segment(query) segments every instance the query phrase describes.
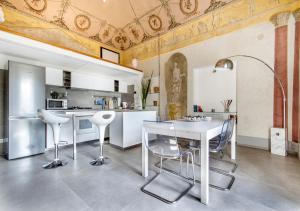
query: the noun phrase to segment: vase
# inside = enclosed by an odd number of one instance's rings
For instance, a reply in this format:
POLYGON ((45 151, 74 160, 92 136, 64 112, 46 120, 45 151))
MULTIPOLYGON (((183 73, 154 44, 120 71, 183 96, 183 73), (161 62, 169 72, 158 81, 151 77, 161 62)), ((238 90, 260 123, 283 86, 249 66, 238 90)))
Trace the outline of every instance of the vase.
POLYGON ((138 68, 139 62, 139 60, 135 58, 133 58, 132 61, 132 67, 134 68, 138 68))
POLYGON ((142 109, 145 110, 146 108, 146 99, 142 99, 142 109))
POLYGON ((5 19, 4 13, 2 7, 0 7, 0 23, 2 23, 6 20, 5 19))

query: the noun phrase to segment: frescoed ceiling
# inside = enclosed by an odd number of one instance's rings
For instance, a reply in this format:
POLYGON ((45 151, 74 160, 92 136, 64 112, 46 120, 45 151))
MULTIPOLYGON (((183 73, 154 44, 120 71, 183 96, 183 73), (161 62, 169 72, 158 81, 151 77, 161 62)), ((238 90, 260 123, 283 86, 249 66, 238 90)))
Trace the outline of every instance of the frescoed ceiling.
POLYGON ((63 28, 80 34, 89 38, 114 47, 123 50, 127 49, 151 38, 164 33, 171 29, 183 24, 190 20, 223 6, 233 0, 0 0, 0 4, 13 8, 17 10, 36 17, 48 22, 55 24, 63 28))

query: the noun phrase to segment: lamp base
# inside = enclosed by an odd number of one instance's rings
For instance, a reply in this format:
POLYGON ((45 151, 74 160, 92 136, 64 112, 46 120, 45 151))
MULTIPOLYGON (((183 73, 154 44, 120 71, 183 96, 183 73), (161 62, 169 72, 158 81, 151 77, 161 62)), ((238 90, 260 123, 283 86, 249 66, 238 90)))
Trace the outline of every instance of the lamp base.
POLYGON ((298 157, 300 161, 300 144, 298 140, 298 157))
POLYGON ((286 135, 286 130, 283 128, 271 128, 271 153, 274 154, 282 156, 286 156, 287 155, 286 148, 286 143, 285 139, 286 135))

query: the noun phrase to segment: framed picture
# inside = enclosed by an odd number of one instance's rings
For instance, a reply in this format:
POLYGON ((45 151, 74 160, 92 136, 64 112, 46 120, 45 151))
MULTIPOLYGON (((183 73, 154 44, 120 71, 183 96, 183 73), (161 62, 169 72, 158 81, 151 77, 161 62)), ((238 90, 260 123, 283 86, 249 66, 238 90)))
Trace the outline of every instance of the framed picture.
POLYGON ((120 55, 119 53, 103 47, 100 47, 100 58, 108 61, 112 61, 111 62, 119 64, 120 62, 120 55))

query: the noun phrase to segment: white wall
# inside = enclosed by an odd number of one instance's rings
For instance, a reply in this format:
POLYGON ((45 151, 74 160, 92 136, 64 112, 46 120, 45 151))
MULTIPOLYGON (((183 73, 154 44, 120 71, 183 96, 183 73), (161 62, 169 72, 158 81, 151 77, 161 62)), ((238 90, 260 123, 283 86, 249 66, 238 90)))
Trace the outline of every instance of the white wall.
MULTIPOLYGON (((164 109, 166 102, 165 92, 163 84, 164 80, 163 72, 165 64, 171 55, 176 52, 181 52, 187 57, 188 65, 188 113, 192 113, 193 97, 193 69, 210 66, 214 65, 218 59, 237 54, 242 54, 251 55, 260 58, 266 62, 271 66, 274 66, 274 26, 270 23, 265 23, 256 25, 202 42, 161 55, 161 114, 165 117, 164 109)), ((237 101, 238 123, 238 135, 243 136, 255 137, 265 139, 269 138, 269 130, 273 123, 273 96, 274 78, 272 73, 262 64, 256 61, 244 58, 237 58, 233 60, 237 65, 237 101)), ((145 60, 140 62, 140 68, 144 69, 146 75, 148 71, 157 70, 158 57, 145 60)))
POLYGON ((193 87, 191 91, 193 99, 193 105, 201 105, 202 109, 207 112, 214 108, 216 112, 224 112, 224 107, 222 103, 225 100, 232 100, 230 107, 230 112, 236 112, 236 68, 231 71, 223 71, 213 72, 214 68, 212 65, 207 67, 202 67, 193 69, 193 87))

